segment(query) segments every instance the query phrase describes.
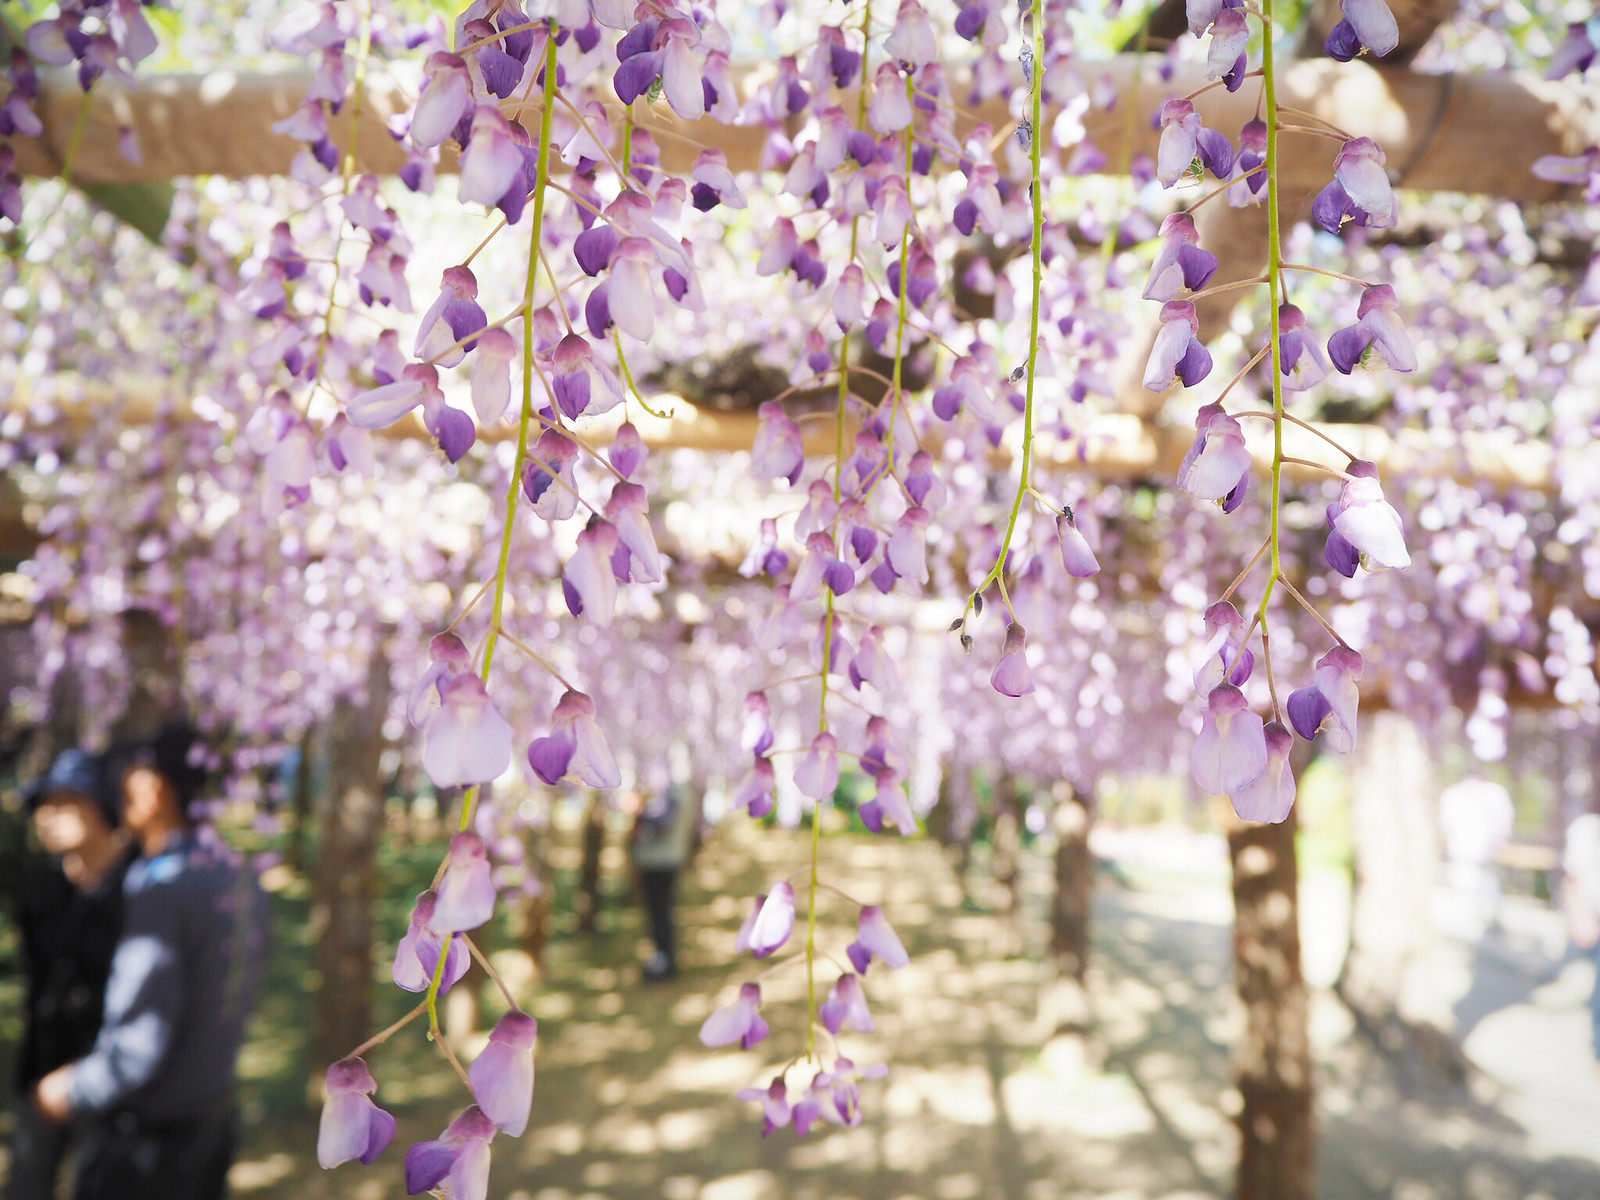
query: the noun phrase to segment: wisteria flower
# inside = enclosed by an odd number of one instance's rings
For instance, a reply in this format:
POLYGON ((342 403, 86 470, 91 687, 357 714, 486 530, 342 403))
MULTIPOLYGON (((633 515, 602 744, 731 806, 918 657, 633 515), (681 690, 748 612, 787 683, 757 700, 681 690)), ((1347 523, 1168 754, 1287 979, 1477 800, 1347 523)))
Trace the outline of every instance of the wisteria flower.
POLYGON ((534 1084, 534 1054, 537 1041, 537 1021, 525 1013, 513 1010, 499 1020, 490 1034, 488 1043, 469 1068, 468 1077, 473 1096, 482 1112, 502 1131, 511 1136, 519 1136, 524 1132, 530 1115, 534 1084))
POLYGON ((1078 526, 1071 510, 1065 509, 1055 517, 1059 550, 1064 568, 1071 577, 1079 579, 1087 579, 1098 573, 1100 566, 1094 552, 1085 536, 1078 526))
POLYGON ((848 973, 840 976, 831 989, 828 998, 819 1007, 819 1015, 825 1027, 835 1035, 847 1027, 863 1032, 874 1032, 875 1028, 858 975, 848 973))
POLYGON ((1208 608, 1204 617, 1207 641, 1196 663, 1194 680, 1197 691, 1206 694, 1223 682, 1241 687, 1253 671, 1254 655, 1243 643, 1249 629, 1235 607, 1229 601, 1219 601, 1208 608))
POLYGON ((758 1101, 762 1104, 763 1118, 762 1137, 770 1135, 773 1131, 790 1124, 793 1112, 787 1097, 787 1088, 781 1075, 774 1078, 767 1088, 744 1088, 737 1091, 737 1098, 747 1101, 758 1101))
POLYGON ((770 893, 757 897, 757 903, 736 937, 735 950, 741 952, 747 951, 757 958, 769 957, 786 943, 794 928, 796 902, 793 887, 786 881, 779 881, 770 893))
POLYGON ((774 768, 770 760, 764 757, 755 757, 750 773, 735 792, 730 802, 731 807, 748 811, 751 817, 758 819, 768 815, 775 805, 776 781, 774 768))
POLYGON ((881 833, 886 823, 892 823, 902 836, 913 836, 917 831, 917 822, 898 773, 886 767, 876 772, 877 787, 873 797, 861 805, 858 813, 866 827, 874 833, 881 833))
POLYGON ((1197 437, 1182 461, 1176 479, 1178 486, 1198 499, 1210 501, 1225 501, 1240 488, 1246 479, 1253 460, 1244 440, 1242 429, 1236 419, 1224 412, 1219 402, 1201 407, 1196 419, 1197 437))
POLYGON ((1358 226, 1377 228, 1393 227, 1397 221, 1397 207, 1391 184, 1384 168, 1386 157, 1381 147, 1370 138, 1361 137, 1348 140, 1335 156, 1335 177, 1313 200, 1312 215, 1317 224, 1330 233, 1338 233, 1346 220, 1358 226))
POLYGON ((1325 42, 1324 51, 1329 57, 1342 62, 1349 61, 1368 49, 1375 57, 1383 57, 1393 52, 1398 44, 1399 34, 1397 21, 1384 0, 1340 0, 1342 18, 1330 32, 1325 42))
POLYGON ((1150 275, 1143 293, 1144 299, 1164 301, 1184 299, 1203 288, 1218 268, 1218 258, 1200 247, 1200 240, 1192 216, 1184 211, 1168 215, 1163 221, 1160 230, 1161 246, 1152 265, 1150 275))
POLYGON ((408 1151, 405 1158, 405 1180, 408 1193, 413 1195, 436 1189, 454 1200, 486 1200, 490 1163, 489 1144, 496 1134, 496 1125, 475 1105, 468 1108, 451 1122, 439 1139, 415 1144, 408 1151))
POLYGON ((1362 655, 1342 644, 1330 650, 1318 660, 1310 687, 1297 690, 1289 696, 1285 706, 1294 730, 1307 740, 1326 732, 1325 745, 1333 753, 1348 753, 1353 747, 1356 739, 1359 696, 1358 682, 1363 668, 1362 655))
POLYGON ((553 786, 569 774, 591 787, 608 789, 620 786, 621 776, 614 757, 596 719, 596 708, 592 699, 584 693, 568 690, 560 698, 552 715, 552 734, 535 740, 529 745, 527 757, 531 768, 540 779, 553 786))
POLYGON ((1015 698, 1032 693, 1035 687, 1026 655, 1027 642, 1025 629, 1020 623, 1012 622, 1007 627, 1002 654, 992 672, 990 683, 994 689, 1004 695, 1015 698))
POLYGON ((612 557, 618 546, 618 531, 607 521, 595 517, 577 536, 575 549, 564 567, 562 577, 563 591, 570 613, 602 626, 610 623, 614 614, 617 595, 617 580, 612 567, 612 557))
POLYGON ((1287 818, 1296 798, 1296 781, 1289 757, 1294 738, 1280 722, 1267 723, 1264 730, 1267 753, 1267 766, 1255 781, 1230 794, 1230 801, 1241 820, 1264 823, 1279 823, 1287 818))
POLYGON ((792 485, 797 482, 804 463, 804 448, 800 429, 777 402, 766 401, 758 409, 759 425, 751 453, 751 472, 759 479, 785 478, 792 485))
POLYGON ((708 1047, 715 1048, 739 1043, 742 1049, 750 1049, 768 1036, 769 1028, 759 1011, 761 996, 760 986, 755 983, 743 983, 736 1000, 711 1014, 702 1025, 699 1035, 701 1042, 708 1047))
POLYGON ((1398 371, 1407 372, 1416 369, 1417 361, 1408 333, 1398 315, 1399 302, 1391 285, 1381 284, 1364 290, 1358 306, 1356 323, 1335 332, 1328 341, 1328 356, 1341 373, 1350 374, 1358 366, 1371 366, 1380 361, 1398 371))
POLYGON ((1305 315, 1296 305, 1285 303, 1280 306, 1280 369, 1284 379, 1283 386, 1285 390, 1306 390, 1325 379, 1328 372, 1328 363, 1317 340, 1309 334, 1305 315))
POLYGON ((445 52, 436 52, 426 61, 422 91, 412 116, 408 136, 414 145, 426 149, 440 145, 460 123, 472 102, 472 83, 465 62, 456 55, 445 52))
POLYGON ((496 894, 486 847, 478 833, 468 831, 455 834, 452 838, 445 871, 439 885, 430 927, 442 934, 465 932, 486 923, 493 915, 496 894))
POLYGON ((392 1141, 396 1131, 396 1119, 371 1100, 377 1086, 365 1062, 359 1058, 344 1058, 329 1067, 326 1078, 326 1097, 320 1118, 317 1150, 318 1164, 326 1170, 357 1158, 366 1165, 372 1163, 392 1141))
POLYGON ((481 679, 463 672, 440 686, 441 706, 426 724, 422 761, 425 770, 436 788, 463 786, 492 781, 505 771, 510 762, 512 730, 493 703, 481 679))
POLYGON ((1373 464, 1364 462, 1352 463, 1332 516, 1333 530, 1360 555, 1365 565, 1402 569, 1410 565, 1410 557, 1406 548, 1402 523, 1398 513, 1385 499, 1373 464))
POLYGON ((1211 26, 1211 40, 1208 50, 1205 77, 1212 80, 1222 80, 1229 92, 1237 91, 1242 84, 1246 66, 1246 52, 1250 38, 1250 30, 1243 12, 1237 9, 1223 9, 1216 17, 1211 26))
POLYGON ((1230 684, 1221 684, 1210 692, 1201 731, 1191 751, 1191 773, 1198 786, 1211 794, 1229 795, 1255 781, 1267 767, 1267 751, 1262 717, 1250 710, 1242 691, 1230 684))
POLYGON ((868 905, 861 908, 858 921, 858 938, 847 946, 846 953, 857 972, 864 975, 874 958, 878 958, 893 970, 909 965, 909 955, 879 906, 868 905))
POLYGON ((1180 380, 1184 386, 1193 386, 1207 377, 1212 369, 1212 357, 1198 337, 1199 325, 1193 303, 1174 299, 1163 304, 1160 314, 1160 326, 1154 342, 1143 379, 1144 386, 1151 391, 1163 392, 1180 380))
POLYGON ((1233 147, 1224 134, 1204 126, 1192 103, 1184 98, 1165 101, 1160 111, 1161 134, 1157 149, 1157 180, 1169 187, 1196 170, 1209 170, 1219 181, 1228 179, 1234 163, 1233 147))
MULTIPOLYGON (((437 897, 436 891, 428 890, 419 895, 409 919, 408 929, 397 944, 392 973, 395 984, 404 990, 422 993, 428 989, 438 968, 441 949, 447 936, 433 926, 437 897)), ((465 974, 470 965, 470 952, 459 939, 451 937, 439 989, 442 995, 465 974)))
POLYGON ((820 804, 831 801, 838 784, 839 772, 836 742, 833 733, 821 732, 816 736, 795 770, 794 780, 796 785, 802 793, 820 804))

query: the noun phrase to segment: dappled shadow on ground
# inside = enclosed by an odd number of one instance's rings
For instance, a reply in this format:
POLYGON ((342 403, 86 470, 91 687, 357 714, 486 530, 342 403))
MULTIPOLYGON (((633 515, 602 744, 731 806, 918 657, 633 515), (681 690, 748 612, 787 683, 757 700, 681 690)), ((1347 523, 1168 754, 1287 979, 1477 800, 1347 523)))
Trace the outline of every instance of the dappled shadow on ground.
MULTIPOLYGON (((529 1007, 541 1019, 538 1088, 528 1136, 496 1143, 491 1195, 506 1200, 1072 1200, 1181 1200, 1229 1194, 1234 1147, 1227 1048, 1235 1026, 1228 971, 1228 895, 1211 883, 1104 890, 1098 900, 1091 1037, 1055 1036, 1038 1019, 1038 933, 1026 904, 1020 919, 962 906, 961 890, 935 845, 840 837, 824 842, 825 878, 863 902, 882 902, 913 954, 913 965, 895 974, 874 965, 868 983, 878 1034, 845 1036, 844 1050, 859 1063, 889 1061, 889 1079, 864 1086, 865 1123, 797 1140, 789 1130, 761 1139, 757 1109, 732 1097, 803 1050, 804 968, 783 966, 761 982, 773 1037, 749 1053, 704 1050, 696 1036, 701 1021, 754 972, 733 961, 732 942, 749 896, 801 866, 807 839, 740 826, 720 831, 702 852, 683 903, 684 972, 673 983, 650 987, 638 982, 638 916, 618 897, 592 939, 563 932, 550 946, 545 981, 529 1007)), ((1330 1200, 1532 1197, 1589 1200, 1600 1194, 1600 1164, 1572 1158, 1542 1161, 1526 1152, 1514 1123, 1483 1121, 1475 1106, 1403 1101, 1383 1067, 1351 1044, 1340 1044, 1323 1079, 1321 1191, 1330 1200)), ((404 1195, 399 1159, 408 1140, 435 1136, 465 1096, 419 1033, 406 1032, 371 1057, 383 1100, 399 1101, 400 1139, 374 1167, 318 1172, 314 1158, 315 1120, 275 1099, 249 1128, 234 1191, 246 1200, 383 1200, 404 1195)), ((818 946, 837 960, 854 933, 855 909, 838 895, 822 894, 818 946)), ((1027 884, 1037 894, 1045 873, 1034 863, 1027 884)), ((837 969, 823 966, 818 988, 830 985, 837 969)))

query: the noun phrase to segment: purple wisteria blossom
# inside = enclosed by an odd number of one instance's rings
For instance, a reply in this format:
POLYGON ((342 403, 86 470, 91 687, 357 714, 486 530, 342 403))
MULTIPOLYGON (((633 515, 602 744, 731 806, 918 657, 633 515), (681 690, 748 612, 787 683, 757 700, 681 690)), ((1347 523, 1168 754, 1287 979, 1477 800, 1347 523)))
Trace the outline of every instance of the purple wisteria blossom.
POLYGON ((1346 646, 1336 646, 1317 661, 1311 687, 1299 689, 1290 695, 1285 706, 1291 723, 1298 734, 1308 740, 1326 732, 1324 744, 1333 753, 1347 753, 1353 748, 1357 729, 1358 683, 1363 667, 1362 655, 1346 646))
POLYGON ((481 679, 472 674, 462 673, 439 685, 440 709, 427 721, 422 760, 425 771, 436 787, 464 786, 491 781, 504 772, 510 764, 512 730, 492 701, 481 679))
POLYGON ((1152 264, 1150 275, 1143 293, 1144 299, 1164 301, 1185 299, 1204 287, 1219 266, 1216 256, 1201 248, 1193 218, 1186 212, 1172 213, 1164 219, 1160 228, 1161 246, 1152 264))
POLYGON ((767 1037, 770 1029, 758 1010, 762 999, 760 987, 757 983, 743 983, 737 998, 728 1005, 712 1013, 702 1025, 699 1036, 704 1045, 713 1048, 739 1043, 742 1049, 749 1049, 767 1037))
POLYGON ((1238 505, 1253 460, 1245 443, 1242 430, 1237 420, 1225 413, 1218 402, 1201 407, 1196 419, 1197 437, 1180 465, 1176 480, 1179 487, 1201 500, 1222 502, 1227 512, 1238 505))
POLYGON ((735 948, 739 953, 747 951, 757 958, 769 957, 785 944, 793 931, 796 912, 796 900, 792 885, 786 881, 779 881, 768 894, 758 896, 754 907, 736 937, 735 948))
POLYGON ((405 1156, 405 1180, 408 1193, 414 1195, 435 1189, 455 1200, 486 1200, 490 1165, 490 1144, 497 1130, 495 1124, 475 1105, 466 1109, 448 1125, 439 1139, 414 1144, 405 1156))
POLYGON ((1325 52, 1329 57, 1342 62, 1350 61, 1365 50, 1377 57, 1385 57, 1398 46, 1398 25, 1385 0, 1340 0, 1342 18, 1330 32, 1325 42, 1325 52))
POLYGON ((370 1099, 377 1086, 365 1062, 359 1058, 344 1058, 329 1067, 326 1078, 326 1097, 320 1119, 317 1148, 318 1164, 327 1169, 358 1158, 365 1165, 372 1163, 392 1141, 396 1131, 396 1119, 370 1099))
POLYGON ((738 1099, 762 1103, 763 1121, 762 1136, 769 1136, 774 1130, 785 1127, 791 1123, 793 1111, 787 1097, 787 1089, 782 1075, 774 1078, 766 1089, 755 1087, 740 1089, 736 1094, 738 1099))
POLYGON ((1215 130, 1204 126, 1192 103, 1184 98, 1165 101, 1160 112, 1161 134, 1157 150, 1157 179, 1169 188, 1191 173, 1208 171, 1219 180, 1227 180, 1234 164, 1234 151, 1226 136, 1215 130))
POLYGON ((1281 723, 1274 721, 1264 727, 1267 756, 1267 765, 1255 781, 1231 793, 1230 798, 1236 813, 1242 820, 1264 823, 1278 823, 1286 819, 1293 806, 1296 796, 1296 781, 1289 757, 1294 737, 1281 723))
POLYGON ((815 737, 795 770, 794 779, 796 785, 803 794, 820 804, 830 802, 838 785, 839 771, 836 740, 833 734, 823 731, 815 737))
POLYGON ((837 1035, 842 1029, 849 1028, 868 1033, 876 1031, 858 975, 847 973, 840 976, 831 989, 828 998, 819 1007, 819 1016, 829 1032, 837 1035))
POLYGON ((1004 695, 1015 698, 1032 693, 1035 689, 1031 671, 1026 656, 1027 640, 1025 628, 1019 623, 1008 623, 1002 654, 992 672, 990 682, 994 689, 1004 695))
POLYGON ((1301 309, 1290 303, 1280 305, 1280 369, 1284 378, 1283 389, 1292 391, 1309 389, 1327 377, 1328 362, 1317 339, 1309 334, 1307 320, 1301 309))
POLYGON ((1359 555, 1363 565, 1401 569, 1410 566, 1410 555, 1406 548, 1402 523, 1398 513, 1385 499, 1373 463, 1353 462, 1350 467, 1338 501, 1329 511, 1333 531, 1359 555))
POLYGON ((1248 632, 1248 626, 1231 602, 1220 601, 1208 607, 1204 618, 1207 635, 1207 641, 1197 661, 1193 677, 1197 691, 1207 694, 1224 682, 1240 687, 1253 673, 1254 653, 1243 644, 1248 632))
POLYGON ((1149 390, 1161 393, 1180 381, 1185 386, 1193 386, 1207 377, 1212 369, 1212 357, 1198 337, 1199 325, 1193 304, 1187 301, 1175 300, 1163 304, 1160 314, 1160 326, 1152 348, 1142 383, 1149 390))
POLYGON ((552 713, 552 734, 531 741, 527 753, 530 767, 539 778, 548 784, 554 785, 569 775, 591 787, 607 789, 620 786, 621 776, 614 757, 596 719, 596 708, 592 699, 584 693, 568 690, 562 696, 552 713))
POLYGON ((879 906, 868 905, 861 908, 858 923, 858 938, 847 946, 847 956, 857 972, 864 975, 875 956, 892 969, 898 969, 909 964, 909 955, 879 906))
POLYGON ((468 1077, 473 1096, 484 1115, 509 1136, 519 1136, 524 1132, 530 1115, 534 1084, 534 1058, 538 1029, 536 1020, 522 1011, 511 1011, 502 1017, 491 1032, 488 1043, 469 1068, 468 1077))
POLYGON ((1100 572, 1100 564, 1086 537, 1080 529, 1071 510, 1065 509, 1055 517, 1058 544, 1064 569, 1072 578, 1087 579, 1100 572))
POLYGON ((1312 215, 1315 222, 1329 233, 1338 233, 1345 222, 1364 227, 1385 228, 1395 226, 1397 219, 1397 205, 1385 167, 1386 157, 1381 147, 1370 138, 1362 137, 1348 140, 1335 156, 1335 177, 1313 200, 1312 215))
POLYGON ((1392 287, 1386 283, 1365 289, 1358 304, 1356 323, 1335 332, 1329 339, 1328 356, 1341 373, 1350 374, 1358 366, 1371 366, 1380 361, 1398 371, 1407 372, 1415 369, 1417 361, 1409 336, 1398 314, 1399 303, 1392 287))
POLYGON ((486 846, 478 834, 470 831, 456 834, 452 837, 444 874, 439 884, 430 927, 442 934, 464 932, 478 927, 492 918, 496 893, 486 846))
POLYGON ((1210 691, 1201 731, 1191 751, 1191 773, 1198 786, 1212 794, 1229 795, 1255 781, 1267 767, 1267 750, 1262 717, 1251 711, 1242 691, 1230 684, 1221 684, 1210 691))
MULTIPOLYGON (((429 890, 420 894, 411 913, 407 930, 397 945, 392 971, 393 980, 398 987, 411 992, 423 992, 427 990, 438 967, 441 948, 447 935, 433 926, 437 898, 437 892, 429 890)), ((470 954, 466 946, 458 939, 451 937, 439 990, 441 995, 464 975, 470 965, 470 954)))

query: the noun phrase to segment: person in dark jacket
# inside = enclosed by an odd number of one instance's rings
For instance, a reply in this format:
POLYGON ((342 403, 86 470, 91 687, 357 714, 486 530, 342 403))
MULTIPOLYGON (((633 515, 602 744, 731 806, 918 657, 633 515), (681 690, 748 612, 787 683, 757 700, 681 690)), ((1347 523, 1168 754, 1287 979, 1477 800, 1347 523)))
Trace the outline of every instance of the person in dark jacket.
POLYGON ((34 1092, 40 1112, 55 1121, 81 1120, 84 1130, 73 1200, 216 1200, 223 1196, 237 1136, 233 1094, 235 1062, 265 955, 265 901, 254 879, 224 844, 196 835, 189 812, 204 783, 205 771, 195 763, 199 740, 187 725, 171 725, 134 754, 122 776, 124 820, 141 849, 124 883, 124 929, 113 954, 101 1029, 90 1052, 43 1078, 34 1092))
POLYGON ((49 857, 29 864, 20 880, 15 904, 26 983, 25 1027, 16 1062, 17 1095, 25 1099, 16 1113, 6 1200, 51 1200, 60 1166, 70 1146, 72 1127, 47 1121, 26 1100, 37 1083, 50 1072, 88 1052, 99 1033, 105 987, 121 924, 121 890, 129 859, 128 839, 118 827, 120 805, 100 760, 78 749, 58 755, 43 778, 28 788, 24 796, 40 844, 49 857))

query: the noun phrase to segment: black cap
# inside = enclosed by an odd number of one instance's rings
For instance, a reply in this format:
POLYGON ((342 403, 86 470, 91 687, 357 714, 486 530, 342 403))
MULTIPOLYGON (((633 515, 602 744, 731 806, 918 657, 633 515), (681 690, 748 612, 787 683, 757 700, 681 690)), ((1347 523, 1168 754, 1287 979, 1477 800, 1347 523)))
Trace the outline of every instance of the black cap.
POLYGON ((120 824, 120 800, 109 779, 102 759, 80 749, 69 749, 57 755, 44 775, 25 789, 24 800, 31 813, 52 793, 73 793, 91 799, 113 829, 120 824))
POLYGON ((204 755, 204 746, 198 730, 185 720, 176 720, 163 725, 152 737, 129 748, 119 757, 122 770, 145 766, 161 775, 172 787, 180 807, 186 814, 204 786, 208 772, 199 760, 204 755))

